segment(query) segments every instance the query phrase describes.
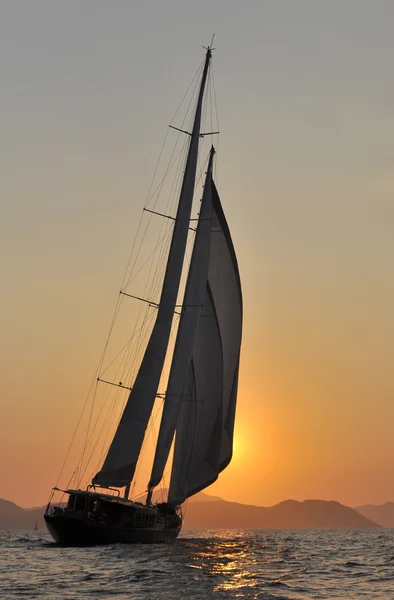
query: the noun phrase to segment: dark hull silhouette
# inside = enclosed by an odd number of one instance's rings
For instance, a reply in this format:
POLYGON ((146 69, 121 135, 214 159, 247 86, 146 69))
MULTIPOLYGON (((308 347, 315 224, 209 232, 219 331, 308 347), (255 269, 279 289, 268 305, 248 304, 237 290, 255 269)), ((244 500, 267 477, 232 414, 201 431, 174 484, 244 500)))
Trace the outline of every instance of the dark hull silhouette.
POLYGON ((68 490, 69 498, 67 506, 63 507, 49 505, 44 516, 47 528, 49 532, 57 543, 68 546, 86 546, 119 543, 162 543, 175 541, 181 528, 182 520, 173 508, 169 507, 165 503, 154 506, 150 506, 92 492, 74 491, 68 490))
POLYGON ((99 545, 117 543, 162 543, 174 541, 179 534, 180 528, 146 529, 129 529, 114 526, 96 525, 76 519, 45 515, 45 519, 48 530, 56 542, 62 545, 71 546, 82 546, 99 545))

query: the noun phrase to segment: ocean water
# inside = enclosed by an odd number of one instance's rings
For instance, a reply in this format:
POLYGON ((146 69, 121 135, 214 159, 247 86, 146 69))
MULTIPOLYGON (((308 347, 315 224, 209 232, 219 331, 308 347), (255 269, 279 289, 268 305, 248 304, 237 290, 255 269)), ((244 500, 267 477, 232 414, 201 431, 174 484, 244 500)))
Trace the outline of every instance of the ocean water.
POLYGON ((87 548, 61 548, 52 543, 49 535, 45 531, 27 532, 0 532, 0 599, 5 600, 18 599, 67 600, 86 599, 119 600, 162 600, 257 599, 261 600, 326 599, 375 599, 394 600, 394 529, 375 530, 261 531, 228 530, 196 532, 183 532, 176 543, 165 545, 116 545, 87 548))

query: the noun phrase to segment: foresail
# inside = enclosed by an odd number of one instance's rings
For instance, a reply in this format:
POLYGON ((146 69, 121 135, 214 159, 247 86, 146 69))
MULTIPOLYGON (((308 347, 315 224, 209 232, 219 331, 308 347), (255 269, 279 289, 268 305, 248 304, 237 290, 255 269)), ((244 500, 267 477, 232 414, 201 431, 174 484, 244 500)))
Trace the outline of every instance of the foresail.
POLYGON ((229 229, 216 188, 213 185, 213 202, 217 224, 217 230, 212 240, 211 256, 209 274, 209 279, 219 324, 223 351, 223 362, 224 366, 223 381, 223 423, 219 470, 220 471, 227 467, 232 458, 234 425, 238 385, 238 379, 242 330, 243 307, 242 302, 242 291, 237 260, 229 229))
POLYGON ((213 184, 212 200, 213 206, 209 271, 203 310, 200 322, 196 347, 190 364, 187 385, 184 391, 180 417, 177 425, 173 467, 169 495, 169 503, 177 504, 211 484, 231 461, 238 378, 239 362, 242 328, 242 298, 240 280, 236 258, 229 230, 216 189, 213 184))

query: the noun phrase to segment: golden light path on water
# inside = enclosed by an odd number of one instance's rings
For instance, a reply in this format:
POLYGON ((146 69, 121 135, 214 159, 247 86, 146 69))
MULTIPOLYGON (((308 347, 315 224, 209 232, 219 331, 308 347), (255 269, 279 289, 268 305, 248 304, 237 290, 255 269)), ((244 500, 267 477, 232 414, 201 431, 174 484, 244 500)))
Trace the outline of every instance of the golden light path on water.
MULTIPOLYGON (((216 544, 211 546, 208 550, 204 550, 200 552, 194 557, 194 561, 198 563, 189 566, 196 569, 207 570, 210 575, 219 577, 222 581, 213 587, 215 592, 234 590, 247 587, 253 588, 258 584, 250 568, 250 557, 247 550, 246 545, 239 540, 225 541, 221 540, 216 544), (246 567, 249 562, 249 568, 246 567)), ((252 559, 252 565, 256 563, 256 559, 252 559)))

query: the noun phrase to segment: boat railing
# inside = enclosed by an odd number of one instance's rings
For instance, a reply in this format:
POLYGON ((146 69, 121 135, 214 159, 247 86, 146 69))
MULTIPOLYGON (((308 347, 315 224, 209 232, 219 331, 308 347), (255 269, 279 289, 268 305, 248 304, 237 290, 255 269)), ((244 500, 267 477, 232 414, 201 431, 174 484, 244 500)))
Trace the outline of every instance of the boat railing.
MULTIPOLYGON (((88 492, 91 488, 92 489, 97 493, 102 493, 100 492, 96 492, 96 488, 98 487, 99 489, 108 490, 109 490, 116 493, 119 498, 120 496, 120 490, 117 488, 112 487, 108 486, 99 486, 91 484, 87 486, 87 490, 88 492)), ((115 495, 113 494, 109 494, 106 492, 104 492, 104 494, 109 495, 115 495)))

